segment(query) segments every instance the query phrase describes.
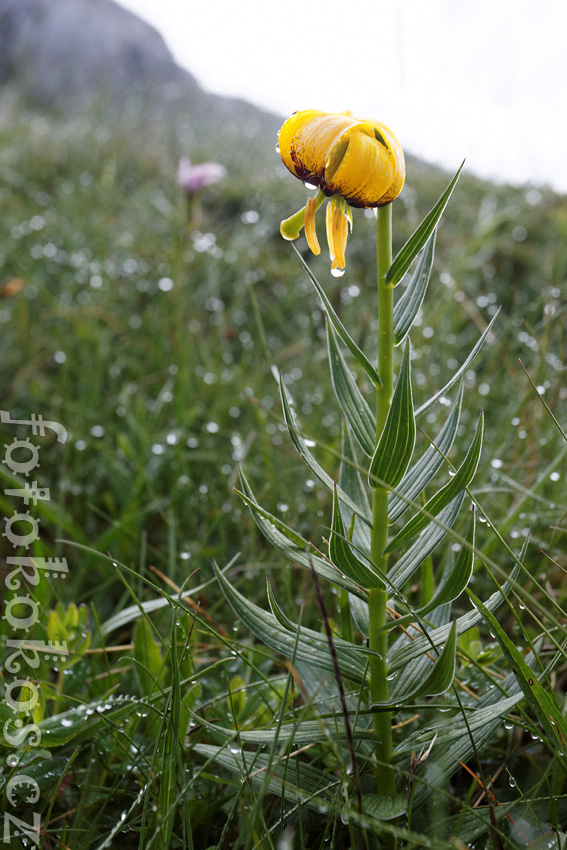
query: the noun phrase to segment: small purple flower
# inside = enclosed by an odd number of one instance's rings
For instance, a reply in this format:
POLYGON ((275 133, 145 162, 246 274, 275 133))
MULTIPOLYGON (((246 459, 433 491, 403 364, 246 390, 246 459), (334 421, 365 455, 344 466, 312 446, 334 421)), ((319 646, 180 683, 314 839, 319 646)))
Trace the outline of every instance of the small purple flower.
POLYGON ((215 183, 223 179, 227 173, 224 166, 215 162, 209 162, 193 165, 188 157, 182 157, 179 162, 177 174, 177 180, 179 185, 190 195, 197 193, 204 187, 215 183))

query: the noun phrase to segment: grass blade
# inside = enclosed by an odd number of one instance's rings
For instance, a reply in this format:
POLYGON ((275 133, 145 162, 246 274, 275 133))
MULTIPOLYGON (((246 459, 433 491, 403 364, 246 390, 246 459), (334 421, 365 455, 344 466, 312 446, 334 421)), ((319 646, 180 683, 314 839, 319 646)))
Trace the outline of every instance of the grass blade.
POLYGON ((459 379, 466 371, 480 350, 492 327, 498 315, 498 310, 484 331, 469 355, 458 370, 454 374, 444 387, 431 397, 414 412, 416 418, 424 413, 449 391, 449 390, 459 379))

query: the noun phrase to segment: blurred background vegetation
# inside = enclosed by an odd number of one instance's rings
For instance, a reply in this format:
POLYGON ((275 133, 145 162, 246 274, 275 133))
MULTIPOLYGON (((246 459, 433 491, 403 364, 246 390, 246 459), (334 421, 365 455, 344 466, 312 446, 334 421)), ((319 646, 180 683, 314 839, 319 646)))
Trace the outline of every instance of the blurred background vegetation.
MULTIPOLYGON (((239 138, 235 126, 199 144, 183 124, 168 127, 120 126, 85 118, 69 123, 36 114, 13 116, 0 129, 0 188, 3 213, 0 224, 2 399, 14 419, 35 413, 62 422, 71 436, 64 448, 53 446, 41 453, 41 473, 59 507, 59 526, 44 522, 42 545, 59 536, 79 541, 144 570, 152 563, 179 583, 196 568, 208 575, 212 556, 224 563, 241 550, 247 562, 265 565, 276 557, 266 552, 248 516, 231 492, 242 459, 261 496, 313 535, 328 496, 309 483, 283 431, 273 364, 281 371, 297 405, 306 432, 339 448, 340 422, 327 371, 323 311, 290 246, 279 236, 279 221, 304 203, 302 187, 290 178, 275 153, 275 137, 239 138), (194 222, 190 199, 176 183, 177 161, 185 153, 195 161, 218 160, 229 170, 225 180, 202 191, 199 225, 194 222)), ((435 267, 423 314, 413 334, 417 404, 445 382, 501 306, 490 344, 467 372, 465 401, 473 420, 480 405, 487 415, 487 435, 480 476, 488 501, 504 520, 554 457, 555 441, 543 408, 519 364, 519 357, 559 419, 566 401, 563 381, 567 211, 562 198, 537 187, 494 186, 465 175, 460 181, 439 229, 435 267)), ((356 327, 370 355, 374 350, 373 216, 356 213, 345 277, 331 278, 326 258, 307 258, 347 326, 356 327)), ((448 176, 409 157, 407 185, 394 210, 396 247, 400 247, 448 182, 448 176)), ((114 577, 92 557, 65 550, 72 565, 73 598, 90 600, 108 615, 117 603, 114 577)), ((510 532, 543 534, 549 515, 527 505, 510 532)), ((557 473, 544 483, 544 498, 560 502, 565 488, 557 473)), ((426 422, 431 426, 440 414, 431 411, 426 422)))

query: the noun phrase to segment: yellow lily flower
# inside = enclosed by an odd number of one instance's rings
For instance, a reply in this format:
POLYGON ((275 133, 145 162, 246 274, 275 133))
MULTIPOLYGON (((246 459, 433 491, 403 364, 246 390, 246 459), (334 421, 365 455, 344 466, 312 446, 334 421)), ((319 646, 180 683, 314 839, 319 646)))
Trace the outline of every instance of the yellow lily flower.
POLYGON ((401 192, 405 178, 404 156, 399 142, 389 128, 378 122, 353 118, 350 113, 333 114, 312 110, 304 110, 293 115, 284 123, 279 133, 278 148, 283 161, 290 172, 304 182, 319 188, 318 196, 309 198, 305 208, 281 224, 281 233, 288 241, 297 238, 304 225, 309 246, 314 254, 320 253, 315 224, 315 212, 327 197, 332 197, 327 209, 326 226, 332 272, 336 275, 343 274, 345 266, 345 252, 349 223, 352 230, 352 216, 348 207, 371 208, 390 204, 401 192))

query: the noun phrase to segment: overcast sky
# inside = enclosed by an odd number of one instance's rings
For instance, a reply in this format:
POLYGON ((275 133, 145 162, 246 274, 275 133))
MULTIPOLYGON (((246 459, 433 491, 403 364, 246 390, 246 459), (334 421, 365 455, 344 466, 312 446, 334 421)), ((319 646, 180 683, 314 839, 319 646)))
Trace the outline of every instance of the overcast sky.
POLYGON ((454 170, 466 156, 468 168, 479 175, 519 183, 546 183, 567 193, 567 2, 563 0, 367 0, 295 0, 289 4, 259 0, 120 0, 122 4, 153 24, 162 33, 179 64, 189 69, 206 88, 220 93, 237 95, 285 115, 305 107, 334 111, 352 109, 356 117, 370 117, 390 125, 407 151, 454 170))

